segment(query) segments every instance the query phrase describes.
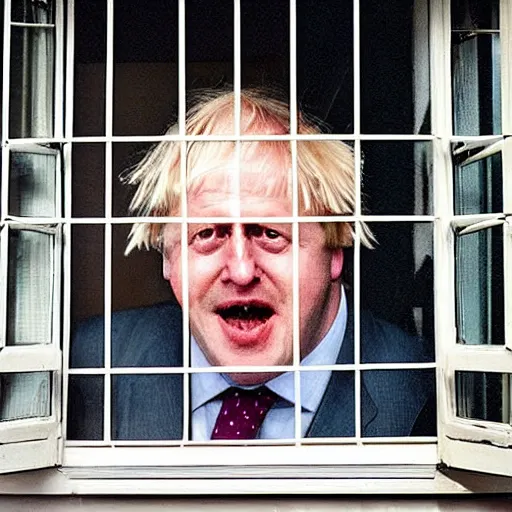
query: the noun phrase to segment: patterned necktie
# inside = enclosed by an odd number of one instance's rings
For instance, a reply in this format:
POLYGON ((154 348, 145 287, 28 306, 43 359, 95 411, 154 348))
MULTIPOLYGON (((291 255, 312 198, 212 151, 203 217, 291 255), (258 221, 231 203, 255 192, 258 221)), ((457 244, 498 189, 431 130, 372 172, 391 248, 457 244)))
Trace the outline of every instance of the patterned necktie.
POLYGON ((253 390, 246 390, 234 387, 228 389, 223 395, 224 397, 221 409, 214 426, 211 438, 212 440, 219 439, 254 439, 257 434, 266 415, 278 397, 277 395, 265 387, 258 388, 253 390))

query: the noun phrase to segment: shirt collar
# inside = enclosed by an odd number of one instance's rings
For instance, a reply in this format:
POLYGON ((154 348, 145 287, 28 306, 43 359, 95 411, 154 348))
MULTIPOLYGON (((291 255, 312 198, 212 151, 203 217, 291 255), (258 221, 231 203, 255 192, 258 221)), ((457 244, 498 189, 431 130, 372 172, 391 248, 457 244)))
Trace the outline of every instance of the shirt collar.
MULTIPOLYGON (((326 365, 335 364, 342 345, 347 322, 347 306, 345 293, 342 285, 341 299, 336 317, 328 332, 314 350, 302 360, 301 366, 326 365)), ((234 384, 227 375, 219 373, 192 373, 191 378, 191 406, 194 411, 214 398, 234 384)), ((331 371, 305 371, 300 373, 301 402, 303 409, 312 412, 316 411, 324 393, 331 375, 331 371)), ((294 372, 290 371, 279 375, 266 383, 267 387, 285 400, 293 404, 295 403, 294 388, 294 372)), ((206 368, 211 366, 194 338, 191 336, 191 368, 206 368)))

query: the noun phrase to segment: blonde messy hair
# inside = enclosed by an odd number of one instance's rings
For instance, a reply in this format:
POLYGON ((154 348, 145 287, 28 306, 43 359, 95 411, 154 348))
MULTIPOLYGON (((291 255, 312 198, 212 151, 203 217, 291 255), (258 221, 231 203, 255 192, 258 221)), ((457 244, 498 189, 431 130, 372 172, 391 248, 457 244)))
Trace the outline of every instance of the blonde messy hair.
MULTIPOLYGON (((353 215, 355 205, 354 158, 352 149, 343 142, 335 140, 300 140, 297 144, 297 165, 299 193, 299 214, 304 216, 343 215, 353 215)), ((140 216, 161 216, 180 215, 180 142, 163 141, 150 150, 139 164, 127 176, 125 181, 131 185, 136 185, 137 189, 130 205, 130 212, 140 216)), ((240 134, 245 135, 283 135, 289 133, 290 117, 288 105, 260 90, 241 90, 240 103, 240 134)), ((201 99, 187 113, 186 135, 234 135, 234 92, 210 92, 202 93, 201 99)), ((217 158, 232 155, 235 147, 235 141, 202 141, 187 143, 187 189, 190 190, 191 182, 197 180, 197 169, 201 163, 212 158, 212 148, 217 158)), ((126 254, 136 247, 159 248, 163 223, 135 223, 130 233, 126 254)), ((322 222, 327 246, 332 249, 352 246, 354 233, 350 224, 345 222, 322 222)), ((272 154, 276 152, 291 162, 291 146, 289 141, 280 140, 268 141, 241 142, 241 156, 258 148, 259 154, 272 154)), ((307 135, 322 133, 317 125, 300 113, 298 121, 298 133, 307 135)), ((363 244, 370 246, 373 238, 368 227, 362 223, 361 238, 363 244)), ((168 134, 177 134, 177 126, 169 127, 168 134)))

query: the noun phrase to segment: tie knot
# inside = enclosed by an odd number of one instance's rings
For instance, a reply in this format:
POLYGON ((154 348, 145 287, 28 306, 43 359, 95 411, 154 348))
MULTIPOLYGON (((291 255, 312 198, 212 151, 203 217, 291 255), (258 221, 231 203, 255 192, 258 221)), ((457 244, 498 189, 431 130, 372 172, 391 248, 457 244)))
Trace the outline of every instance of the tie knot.
POLYGON ((277 399, 277 395, 265 387, 248 390, 234 387, 229 389, 223 393, 223 401, 221 409, 212 433, 212 439, 251 439, 255 438, 267 413, 277 399))

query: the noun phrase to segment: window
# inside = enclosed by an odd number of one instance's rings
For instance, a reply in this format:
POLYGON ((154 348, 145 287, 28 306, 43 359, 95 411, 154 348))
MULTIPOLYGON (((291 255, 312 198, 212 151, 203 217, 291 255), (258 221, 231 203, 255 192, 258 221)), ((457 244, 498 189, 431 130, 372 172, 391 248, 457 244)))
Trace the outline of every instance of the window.
MULTIPOLYGON (((113 2, 7 0, 4 8, 0 265, 0 420, 0 472, 61 465, 55 485, 61 492, 115 492, 122 480, 135 479, 149 492, 205 492, 213 478, 241 478, 240 490, 248 490, 258 477, 275 479, 308 478, 350 482, 352 478, 389 479, 434 483, 437 464, 510 476, 512 367, 509 288, 511 284, 510 177, 510 58, 512 15, 507 1, 356 0, 352 2, 266 1, 156 1, 136 10, 113 2), (219 214, 207 207, 197 215, 186 176, 195 172, 188 158, 198 140, 211 156, 228 141, 236 161, 242 161, 253 139, 286 143, 291 155, 291 207, 275 221, 296 241, 303 227, 316 225, 301 210, 301 177, 297 158, 311 140, 328 152, 339 142, 354 150, 354 210, 344 217, 320 213, 313 219, 354 226, 354 245, 343 250, 343 300, 354 349, 351 357, 308 367, 301 356, 301 304, 309 298, 301 291, 299 243, 290 241, 290 287, 283 289, 293 316, 293 357, 268 369, 259 360, 247 367, 228 362, 231 374, 289 371, 292 399, 278 408, 291 410, 289 431, 276 438, 212 441, 194 429, 195 377, 222 374, 222 368, 197 363, 207 342, 189 343, 198 326, 192 321, 199 293, 187 292, 202 264, 194 264, 194 246, 187 242, 170 258, 163 244, 164 270, 178 262, 183 294, 175 297, 162 275, 162 255, 155 251, 124 253, 131 224, 173 227, 183 242, 198 222, 222 226, 192 235, 206 244, 214 236, 224 239, 243 214, 219 214), (156 218, 154 211, 127 213, 133 190, 119 181, 157 142, 177 155, 179 209, 156 218), (280 135, 243 132, 241 94, 246 87, 270 85, 285 91, 290 108, 290 131, 280 135), (233 133, 211 137, 186 133, 186 114, 196 89, 233 84, 233 133), (325 375, 326 389, 350 390, 323 415, 336 417, 334 429, 318 429, 302 408, 309 389, 325 375), (366 309, 393 326, 391 338, 407 340, 409 353, 375 353, 368 339, 366 309), (415 409, 409 429, 398 427, 397 405, 412 385, 424 391, 418 430, 415 409), (371 426, 375 414, 370 382, 394 404, 380 428, 371 426), (332 127, 330 133, 301 133, 300 107, 332 127), (150 329, 178 333, 183 342, 162 348, 144 340, 150 329), (144 322, 122 333, 120 320, 144 309, 144 322), (365 248, 368 227, 376 238, 373 250, 365 248), (161 389, 171 389, 181 400, 171 400, 161 389), (438 398, 426 400, 435 388, 438 398)), ((245 238, 283 238, 276 226, 256 232, 266 220, 259 212, 244 231, 245 238)), ((251 301, 259 316, 275 314, 275 308, 251 301)), ((219 316, 242 315, 238 304, 225 306, 219 316)), ((257 168, 251 192, 261 183, 257 168)))

